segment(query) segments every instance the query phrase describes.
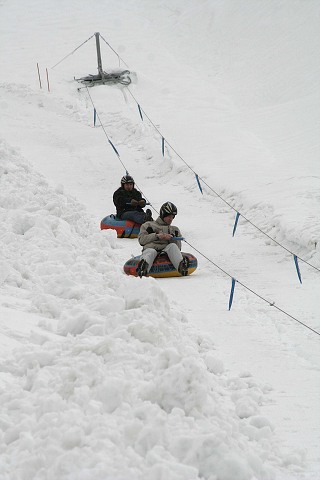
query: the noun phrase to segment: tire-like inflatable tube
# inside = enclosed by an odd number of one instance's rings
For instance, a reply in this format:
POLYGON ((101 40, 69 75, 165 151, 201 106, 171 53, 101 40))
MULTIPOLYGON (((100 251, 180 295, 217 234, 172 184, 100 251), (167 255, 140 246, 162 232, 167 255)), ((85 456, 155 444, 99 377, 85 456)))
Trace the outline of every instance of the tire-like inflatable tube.
MULTIPOLYGON (((166 254, 159 254, 156 258, 150 271, 148 276, 156 278, 175 277, 181 277, 180 273, 176 270, 166 254)), ((136 269, 141 258, 141 255, 130 259, 125 264, 123 268, 125 273, 128 275, 138 276, 136 270, 136 269)), ((188 257, 190 264, 188 270, 188 275, 192 274, 196 270, 197 266, 197 259, 191 254, 182 252, 183 256, 188 257)))
POLYGON ((118 238, 137 238, 139 234, 141 225, 134 222, 130 220, 122 220, 116 217, 116 216, 112 214, 102 219, 100 226, 101 230, 106 229, 111 229, 116 230, 118 238))

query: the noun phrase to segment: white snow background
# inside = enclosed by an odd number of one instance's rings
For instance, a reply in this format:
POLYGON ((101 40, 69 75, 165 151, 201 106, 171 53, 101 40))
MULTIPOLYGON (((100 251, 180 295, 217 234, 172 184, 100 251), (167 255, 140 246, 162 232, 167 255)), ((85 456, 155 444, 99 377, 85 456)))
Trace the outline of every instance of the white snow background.
POLYGON ((320 333, 319 303, 320 271, 299 261, 303 284, 299 283, 291 251, 319 269, 320 194, 319 139, 319 21, 320 3, 316 0, 111 0, 105 1, 1 0, 0 5, 0 243, 0 480, 308 480, 320 478, 319 426, 319 336, 296 319, 320 333), (142 251, 136 239, 117 239, 114 231, 100 231, 100 219, 114 211, 112 197, 126 168, 156 211, 168 199, 178 206, 176 221, 188 243, 182 249, 198 256, 199 267, 191 277, 160 279, 127 277, 122 270, 124 262, 142 251), (125 87, 101 86, 81 91, 73 78, 97 73, 95 43, 94 32, 100 32, 122 60, 102 41, 101 46, 104 69, 129 68, 133 82, 129 88, 147 116, 142 123, 137 105, 125 87), (288 253, 240 216, 237 232, 232 238, 235 213, 214 191, 289 251, 288 253), (237 282, 232 309, 228 311, 231 278, 213 265, 214 263, 269 302, 265 302, 237 282), (184 161, 209 185, 200 192, 195 177, 184 161), (92 99, 103 125, 94 126, 92 99), (105 131, 118 150, 123 166, 108 142, 105 131), (166 140, 164 158, 161 151, 161 134, 166 140), (273 303, 295 319, 269 305, 273 303), (38 84, 37 62, 43 87, 38 84), (47 89, 46 67, 51 85, 47 89))

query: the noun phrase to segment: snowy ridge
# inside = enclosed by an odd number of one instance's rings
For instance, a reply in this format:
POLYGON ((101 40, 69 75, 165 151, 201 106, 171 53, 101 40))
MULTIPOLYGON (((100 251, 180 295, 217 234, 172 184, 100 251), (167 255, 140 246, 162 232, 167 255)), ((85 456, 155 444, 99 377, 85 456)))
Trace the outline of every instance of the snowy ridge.
MULTIPOLYGON (((1 268, 2 312, 10 311, 9 306, 15 296, 21 309, 34 315, 34 331, 24 338, 24 344, 21 348, 14 344, 11 353, 1 360, 1 402, 2 406, 0 443, 3 454, 0 465, 1 479, 82 478, 109 479, 134 478, 145 479, 165 477, 176 480, 211 478, 231 479, 236 471, 238 479, 272 479, 284 460, 273 446, 273 427, 267 419, 259 414, 259 405, 266 402, 265 394, 270 387, 259 387, 248 373, 233 379, 225 375, 222 363, 215 355, 212 340, 206 339, 194 331, 177 312, 170 307, 166 296, 154 281, 124 277, 117 265, 113 234, 97 233, 80 204, 57 189, 53 191, 44 179, 2 141, 1 148, 1 249, 3 253, 1 268), (30 463, 30 451, 38 452, 30 463), (81 447, 81 461, 77 455, 81 447)), ((1 341, 7 330, 2 327, 1 341)))

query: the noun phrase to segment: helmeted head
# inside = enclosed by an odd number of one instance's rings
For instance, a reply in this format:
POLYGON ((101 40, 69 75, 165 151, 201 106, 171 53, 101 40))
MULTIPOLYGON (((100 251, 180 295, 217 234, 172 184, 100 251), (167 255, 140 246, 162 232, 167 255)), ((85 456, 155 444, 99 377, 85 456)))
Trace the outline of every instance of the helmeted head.
POLYGON ((160 217, 162 220, 167 216, 173 215, 173 217, 177 215, 177 208, 174 204, 170 202, 167 202, 163 204, 160 209, 160 217))
POLYGON ((121 186, 123 189, 125 185, 132 185, 133 188, 135 183, 133 177, 129 175, 126 175, 121 178, 121 186))

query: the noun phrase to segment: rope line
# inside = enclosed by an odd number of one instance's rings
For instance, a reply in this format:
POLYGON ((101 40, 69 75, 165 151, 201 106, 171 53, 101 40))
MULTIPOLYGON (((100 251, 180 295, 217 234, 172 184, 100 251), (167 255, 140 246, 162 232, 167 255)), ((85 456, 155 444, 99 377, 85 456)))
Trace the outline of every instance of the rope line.
POLYGON ((287 312, 276 305, 275 306, 275 302, 271 302, 238 280, 218 265, 191 244, 185 239, 184 240, 186 244, 187 244, 198 253, 207 260, 218 269, 226 275, 232 279, 235 279, 236 282, 250 292, 268 304, 292 319, 310 330, 314 333, 320 336, 320 332, 317 331, 287 312))
POLYGON ((63 61, 70 56, 77 50, 87 42, 94 36, 94 34, 86 40, 80 45, 76 48, 70 53, 63 58, 57 63, 52 67, 50 68, 53 69, 63 61))
MULTIPOLYGON (((319 272, 320 272, 320 268, 317 267, 299 256, 280 243, 260 228, 244 215, 240 212, 226 200, 206 182, 203 178, 198 175, 195 171, 184 159, 166 139, 165 139, 166 143, 171 149, 194 174, 196 178, 201 180, 207 187, 210 190, 227 205, 233 210, 237 213, 240 213, 241 217, 260 232, 271 240, 276 244, 285 250, 289 253, 319 272)), ((161 137, 165 138, 156 125, 152 121, 145 111, 141 106, 133 94, 127 86, 127 90, 146 117, 150 122, 161 137)))
POLYGON ((127 64, 113 48, 104 38, 100 33, 100 36, 102 39, 113 52, 115 53, 119 60, 119 67, 120 65, 120 59, 124 64, 124 65, 128 67, 129 69, 129 66, 127 64))

